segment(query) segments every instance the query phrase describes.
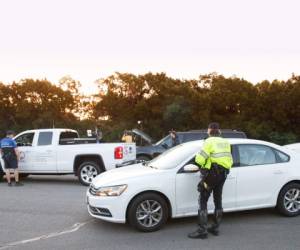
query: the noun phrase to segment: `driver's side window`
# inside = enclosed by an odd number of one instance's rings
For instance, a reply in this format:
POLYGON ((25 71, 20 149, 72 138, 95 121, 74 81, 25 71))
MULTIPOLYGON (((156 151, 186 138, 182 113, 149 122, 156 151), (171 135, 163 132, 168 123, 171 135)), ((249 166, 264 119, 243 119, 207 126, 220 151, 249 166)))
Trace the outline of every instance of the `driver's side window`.
POLYGON ((34 135, 34 133, 25 133, 27 134, 23 134, 16 138, 15 140, 18 146, 32 146, 34 135))

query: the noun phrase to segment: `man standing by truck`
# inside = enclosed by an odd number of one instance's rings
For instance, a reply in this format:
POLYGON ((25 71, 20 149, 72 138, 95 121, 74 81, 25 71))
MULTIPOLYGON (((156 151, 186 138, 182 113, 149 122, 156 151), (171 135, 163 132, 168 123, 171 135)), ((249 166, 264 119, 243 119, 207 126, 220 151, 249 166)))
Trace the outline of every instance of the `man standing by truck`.
POLYGON ((19 152, 17 148, 17 144, 13 138, 15 134, 13 131, 7 131, 6 136, 6 138, 2 139, 0 145, 0 149, 2 157, 4 162, 4 166, 6 174, 6 178, 8 183, 8 186, 12 186, 11 182, 10 173, 12 169, 14 172, 15 184, 16 186, 20 186, 24 185, 20 183, 19 180, 18 164, 19 158, 19 152))
POLYGON ((231 147, 229 143, 226 139, 220 137, 221 135, 220 129, 218 123, 211 123, 208 127, 208 132, 209 138, 205 140, 201 151, 195 156, 195 162, 200 166, 201 180, 198 185, 199 197, 198 223, 199 227, 195 232, 189 234, 188 237, 193 238, 199 238, 203 239, 207 238, 208 232, 209 232, 216 236, 219 234, 219 227, 221 222, 223 210, 222 205, 222 193, 223 187, 230 169, 233 163, 231 152, 231 147), (207 223, 207 203, 212 191, 214 200, 215 208, 212 225, 208 228, 207 223))

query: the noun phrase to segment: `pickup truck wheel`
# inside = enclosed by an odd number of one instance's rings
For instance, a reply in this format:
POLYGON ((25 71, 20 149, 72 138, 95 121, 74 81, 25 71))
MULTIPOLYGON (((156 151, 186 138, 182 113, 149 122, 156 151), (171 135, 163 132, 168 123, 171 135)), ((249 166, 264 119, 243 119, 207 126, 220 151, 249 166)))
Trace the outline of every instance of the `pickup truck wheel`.
POLYGON ((79 166, 78 171, 78 176, 80 183, 86 186, 89 186, 94 178, 99 174, 102 173, 98 164, 94 162, 84 162, 79 166))

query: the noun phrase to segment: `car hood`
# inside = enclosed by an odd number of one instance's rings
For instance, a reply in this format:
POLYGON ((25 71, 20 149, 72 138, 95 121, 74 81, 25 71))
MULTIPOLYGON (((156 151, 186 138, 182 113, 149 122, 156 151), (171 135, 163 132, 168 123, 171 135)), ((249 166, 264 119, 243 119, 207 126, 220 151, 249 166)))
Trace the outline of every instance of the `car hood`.
POLYGON ((135 133, 135 134, 140 136, 146 141, 150 144, 152 144, 154 140, 149 135, 142 131, 138 129, 132 129, 132 132, 135 133))
POLYGON ((153 169, 154 168, 144 166, 140 163, 141 164, 136 164, 129 166, 113 169, 100 174, 92 181, 92 185, 96 187, 97 188, 110 185, 116 185, 125 184, 127 183, 129 179, 140 177, 145 175, 158 174, 163 170, 153 169))

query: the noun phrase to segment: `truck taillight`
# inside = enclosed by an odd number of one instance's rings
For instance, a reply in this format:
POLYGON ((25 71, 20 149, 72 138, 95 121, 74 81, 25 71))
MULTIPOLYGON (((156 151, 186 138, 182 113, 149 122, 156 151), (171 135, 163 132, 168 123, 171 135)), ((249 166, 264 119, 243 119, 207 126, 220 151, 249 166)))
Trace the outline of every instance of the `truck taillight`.
POLYGON ((116 147, 114 153, 115 160, 116 159, 123 159, 123 147, 119 146, 120 147, 116 147))

